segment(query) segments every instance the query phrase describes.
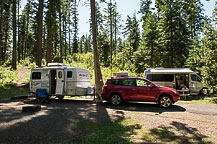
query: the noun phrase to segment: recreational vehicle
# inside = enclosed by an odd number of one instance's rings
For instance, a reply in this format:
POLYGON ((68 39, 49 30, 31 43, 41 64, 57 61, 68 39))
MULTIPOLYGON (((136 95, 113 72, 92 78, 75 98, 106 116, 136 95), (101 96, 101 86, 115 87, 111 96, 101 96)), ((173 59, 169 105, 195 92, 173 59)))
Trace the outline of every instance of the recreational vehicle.
POLYGON ((46 89, 48 95, 51 96, 53 95, 62 98, 65 96, 80 96, 84 95, 93 94, 93 87, 90 87, 90 82, 91 84, 90 78, 90 74, 88 70, 89 69, 80 68, 76 67, 72 67, 68 65, 60 63, 49 63, 48 66, 44 67, 33 68, 31 71, 30 80, 30 91, 35 94, 37 89, 46 89))
POLYGON ((144 71, 144 77, 147 79, 160 86, 171 87, 181 91, 184 86, 188 88, 191 95, 203 94, 205 88, 206 90, 207 88, 208 87, 204 87, 201 81, 202 80, 200 76, 196 74, 197 73, 187 68, 157 68, 153 69, 149 69, 144 71))

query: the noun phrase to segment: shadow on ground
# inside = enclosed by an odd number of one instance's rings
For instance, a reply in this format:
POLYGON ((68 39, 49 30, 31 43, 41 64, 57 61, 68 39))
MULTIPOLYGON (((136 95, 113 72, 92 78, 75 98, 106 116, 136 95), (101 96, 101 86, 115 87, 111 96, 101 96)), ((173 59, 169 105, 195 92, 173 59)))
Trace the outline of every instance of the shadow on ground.
POLYGON ((104 107, 114 109, 120 110, 135 111, 144 112, 148 112, 161 113, 159 114, 166 112, 185 112, 186 110, 185 108, 178 105, 172 105, 171 107, 167 108, 162 108, 157 105, 158 104, 152 103, 123 103, 122 105, 118 106, 114 106, 107 102, 105 102, 104 105, 104 107))
POLYGON ((131 143, 127 136, 135 134, 135 129, 139 128, 138 126, 134 125, 127 126, 123 125, 124 115, 117 115, 116 119, 111 120, 109 116, 105 106, 99 103, 93 103, 89 101, 67 100, 59 101, 55 99, 46 104, 42 104, 42 110, 38 112, 34 113, 22 113, 22 106, 31 105, 38 105, 35 100, 1 100, 0 103, 0 143, 8 144, 13 143, 19 144, 28 143, 34 144, 43 143, 91 143, 103 143, 119 143, 117 142, 126 143, 131 143))
POLYGON ((206 141, 207 136, 200 134, 196 128, 189 127, 185 124, 179 122, 173 121, 170 125, 169 127, 163 126, 163 125, 157 128, 152 129, 145 133, 143 138, 144 142, 148 143, 152 143, 153 141, 157 143, 158 142, 170 143, 183 144, 212 144, 212 142, 210 142, 206 141))

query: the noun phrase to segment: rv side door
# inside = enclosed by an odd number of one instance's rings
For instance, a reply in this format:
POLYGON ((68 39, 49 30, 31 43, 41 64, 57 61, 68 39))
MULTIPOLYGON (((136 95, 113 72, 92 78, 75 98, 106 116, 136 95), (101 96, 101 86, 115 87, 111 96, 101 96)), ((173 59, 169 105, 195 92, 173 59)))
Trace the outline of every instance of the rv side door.
POLYGON ((55 94, 58 95, 63 95, 64 93, 63 94, 64 90, 64 82, 65 84, 64 80, 65 76, 64 75, 64 70, 57 70, 57 74, 56 85, 56 89, 55 94))

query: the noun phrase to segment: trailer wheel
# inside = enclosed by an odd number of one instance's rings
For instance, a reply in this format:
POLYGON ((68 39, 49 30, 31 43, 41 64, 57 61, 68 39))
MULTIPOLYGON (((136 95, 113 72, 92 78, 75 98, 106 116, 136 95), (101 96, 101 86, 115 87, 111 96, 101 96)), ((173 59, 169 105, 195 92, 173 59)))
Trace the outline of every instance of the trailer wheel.
POLYGON ((64 96, 58 96, 58 98, 59 100, 63 100, 64 96))

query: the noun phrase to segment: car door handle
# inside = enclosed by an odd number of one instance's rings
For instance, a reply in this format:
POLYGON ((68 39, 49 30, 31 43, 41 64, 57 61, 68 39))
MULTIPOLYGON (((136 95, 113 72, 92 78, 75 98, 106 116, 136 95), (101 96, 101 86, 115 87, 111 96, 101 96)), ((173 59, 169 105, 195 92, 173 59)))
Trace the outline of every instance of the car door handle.
POLYGON ((137 89, 131 89, 135 91, 137 89))

